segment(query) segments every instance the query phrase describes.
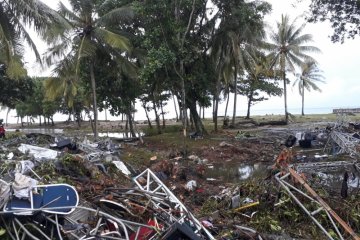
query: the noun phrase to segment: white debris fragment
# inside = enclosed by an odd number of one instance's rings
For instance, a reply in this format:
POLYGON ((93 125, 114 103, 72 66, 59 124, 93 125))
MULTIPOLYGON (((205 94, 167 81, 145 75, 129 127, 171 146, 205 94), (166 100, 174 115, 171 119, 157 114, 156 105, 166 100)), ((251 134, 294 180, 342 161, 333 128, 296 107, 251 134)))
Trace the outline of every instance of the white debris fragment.
POLYGON ((29 154, 34 156, 35 160, 52 159, 56 159, 58 155, 58 152, 54 150, 39 147, 26 144, 21 144, 18 150, 24 154, 29 153, 29 154))
POLYGON ((23 160, 25 161, 21 161, 16 164, 16 166, 15 171, 22 174, 25 174, 31 171, 34 167, 35 166, 33 162, 29 160, 23 160))
POLYGON ((17 198, 29 198, 30 189, 31 189, 36 186, 38 182, 36 180, 29 177, 21 174, 22 173, 15 173, 15 179, 13 184, 12 185, 13 190, 14 194, 17 198))
POLYGON ((123 173, 126 175, 130 175, 131 173, 126 166, 122 161, 113 161, 112 163, 123 173))
POLYGON ((187 183, 185 187, 188 191, 193 191, 197 186, 197 184, 195 180, 192 180, 188 182, 187 183))
POLYGON ((12 160, 14 156, 14 154, 15 153, 11 152, 7 155, 7 159, 10 160, 12 160))

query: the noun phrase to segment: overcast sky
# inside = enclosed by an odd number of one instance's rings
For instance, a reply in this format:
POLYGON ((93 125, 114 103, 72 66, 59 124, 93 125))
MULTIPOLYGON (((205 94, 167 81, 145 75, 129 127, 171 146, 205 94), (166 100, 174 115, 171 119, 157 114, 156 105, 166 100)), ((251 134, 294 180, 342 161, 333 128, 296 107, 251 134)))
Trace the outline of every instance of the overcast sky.
MULTIPOLYGON (((326 83, 324 84, 318 83, 323 92, 305 92, 305 113, 307 108, 322 108, 345 107, 358 107, 360 97, 359 93, 360 89, 360 85, 358 81, 360 71, 359 67, 360 57, 359 53, 360 39, 358 36, 355 40, 346 40, 344 44, 337 43, 335 44, 331 42, 329 36, 333 33, 329 23, 322 23, 310 24, 309 22, 303 32, 312 34, 314 40, 313 45, 321 49, 322 53, 315 56, 324 75, 326 83)), ((302 15, 308 8, 309 1, 304 1, 300 4, 295 0, 284 1, 282 0, 272 0, 271 2, 273 9, 271 16, 268 16, 267 20, 269 23, 273 22, 280 21, 282 13, 286 13, 293 17, 302 15), (295 7, 292 5, 296 3, 295 7)), ((297 108, 301 107, 301 99, 296 88, 291 86, 289 98, 289 108, 297 108)), ((280 105, 282 100, 274 98, 257 106, 253 109, 265 109, 280 105)), ((301 17, 298 22, 302 24, 301 17)))
MULTIPOLYGON (((337 43, 335 44, 331 42, 329 36, 333 33, 329 23, 317 23, 315 24, 307 24, 303 32, 312 34, 314 40, 313 45, 321 49, 322 53, 314 56, 317 60, 325 78, 326 84, 318 83, 323 92, 305 92, 305 113, 329 113, 332 108, 343 107, 359 107, 358 103, 360 98, 360 84, 358 84, 358 79, 360 75, 360 54, 359 50, 360 42, 360 36, 353 40, 347 39, 344 44, 337 43)), ((292 19, 303 14, 307 9, 309 1, 305 0, 300 3, 296 0, 269 0, 273 7, 271 15, 267 16, 266 20, 269 25, 274 25, 276 22, 281 20, 281 14, 288 14, 292 19)), ((257 104, 252 107, 252 114, 273 114, 283 113, 284 99, 279 97, 272 97, 271 99, 257 104)), ((301 99, 297 89, 290 84, 288 87, 288 104, 289 112, 295 114, 299 114, 301 106, 301 99)), ((50 73, 50 71, 41 69, 38 65, 33 64, 34 58, 33 53, 29 52, 25 54, 26 65, 28 68, 28 73, 32 76, 44 76, 50 73)), ((246 108, 246 99, 242 97, 238 100, 238 113, 244 116, 246 108)), ((41 0, 51 7, 56 9, 58 1, 54 0, 41 0)), ((39 45, 39 50, 44 51, 47 47, 38 41, 39 45)), ((145 119, 144 115, 139 108, 138 118, 145 119)), ((173 112, 172 102, 168 107, 167 111, 173 112)), ((220 115, 224 113, 224 104, 221 104, 220 115)), ((298 20, 299 25, 305 21, 300 17, 298 20)), ((207 115, 211 116, 211 109, 207 109, 207 115)), ((229 109, 232 109, 232 98, 229 105, 229 109)), ((4 118, 4 113, 0 112, 0 118, 4 118)), ((99 118, 103 117, 102 113, 99 118)))

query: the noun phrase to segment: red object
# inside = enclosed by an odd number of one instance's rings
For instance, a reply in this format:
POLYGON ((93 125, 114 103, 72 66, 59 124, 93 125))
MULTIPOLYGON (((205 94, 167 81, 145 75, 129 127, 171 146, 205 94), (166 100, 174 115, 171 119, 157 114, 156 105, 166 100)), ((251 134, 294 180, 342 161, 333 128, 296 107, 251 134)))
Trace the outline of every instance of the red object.
POLYGON ((202 188, 198 188, 200 189, 196 189, 197 194, 198 193, 202 193, 206 191, 202 188))
POLYGON ((0 137, 5 136, 5 130, 3 126, 4 125, 0 125, 0 137))
MULTIPOLYGON (((155 230, 151 228, 144 227, 140 227, 140 229, 139 233, 137 237, 138 240, 146 240, 150 238, 155 234, 155 230)), ((157 224, 157 222, 153 220, 149 220, 147 224, 149 226, 157 228, 160 227, 162 227, 157 224)), ((136 235, 136 231, 135 233, 131 234, 129 239, 131 240, 135 240, 136 235)))

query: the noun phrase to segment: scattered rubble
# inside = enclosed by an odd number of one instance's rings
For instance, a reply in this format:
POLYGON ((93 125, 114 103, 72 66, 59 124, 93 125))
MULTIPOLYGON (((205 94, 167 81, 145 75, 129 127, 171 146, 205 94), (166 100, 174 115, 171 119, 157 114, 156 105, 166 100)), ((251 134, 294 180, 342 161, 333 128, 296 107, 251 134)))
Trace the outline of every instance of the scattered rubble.
MULTIPOLYGON (((108 138, 95 143, 87 139, 71 138, 41 134, 28 134, 14 133, 12 137, 0 140, 0 176, 0 206, 3 210, 0 214, 0 235, 6 234, 10 239, 183 239, 321 239, 358 239, 360 215, 359 185, 354 185, 359 176, 358 152, 360 143, 356 135, 356 125, 338 121, 332 125, 320 127, 265 128, 260 131, 245 130, 232 135, 228 133, 215 144, 205 144, 187 157, 173 149, 166 149, 172 153, 167 155, 155 150, 146 157, 149 165, 139 165, 128 162, 124 156, 124 147, 108 138), (255 167, 260 164, 267 166, 262 174, 254 178, 239 178, 238 165, 250 162, 255 167), (329 184, 331 171, 336 172, 339 185, 329 184), (222 168, 222 175, 209 177, 208 171, 216 171, 222 168), (340 197, 345 191, 346 188, 346 198, 340 197)), ((206 141, 206 137, 194 135, 197 143, 206 141)), ((143 145, 134 144, 129 147, 141 149, 143 145)))

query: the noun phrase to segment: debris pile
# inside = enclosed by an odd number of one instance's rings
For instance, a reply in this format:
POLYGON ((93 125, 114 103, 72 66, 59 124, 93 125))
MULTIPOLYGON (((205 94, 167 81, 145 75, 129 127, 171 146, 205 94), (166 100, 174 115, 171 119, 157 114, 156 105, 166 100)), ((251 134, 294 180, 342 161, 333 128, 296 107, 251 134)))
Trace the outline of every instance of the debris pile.
POLYGON ((360 217, 359 166, 357 151, 360 143, 355 136, 357 130, 351 125, 336 123, 330 126, 309 128, 294 127, 290 129, 280 128, 267 128, 260 131, 242 131, 213 140, 214 144, 209 144, 207 137, 195 134, 189 141, 200 146, 197 152, 192 152, 185 157, 178 148, 164 147, 163 153, 153 145, 141 145, 131 144, 129 148, 143 151, 144 146, 150 149, 146 164, 134 164, 126 160, 131 153, 125 153, 124 146, 109 139, 93 142, 85 138, 68 138, 43 134, 27 134, 15 133, 0 141, 0 208, 0 234, 6 234, 9 239, 189 239, 324 239, 358 239, 360 217), (264 165, 264 171, 256 178, 240 178, 239 164, 251 163, 255 166, 264 165), (208 172, 221 171, 221 176, 210 176, 208 172), (338 185, 333 183, 335 174, 338 185))

